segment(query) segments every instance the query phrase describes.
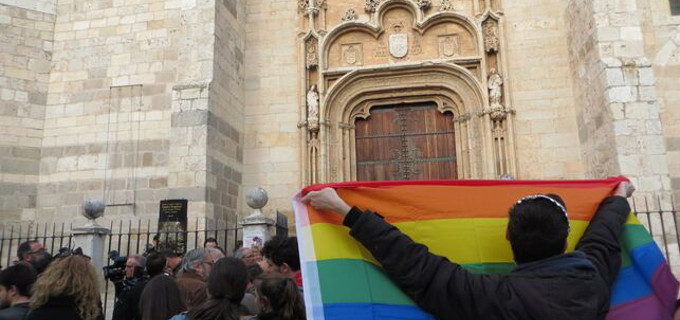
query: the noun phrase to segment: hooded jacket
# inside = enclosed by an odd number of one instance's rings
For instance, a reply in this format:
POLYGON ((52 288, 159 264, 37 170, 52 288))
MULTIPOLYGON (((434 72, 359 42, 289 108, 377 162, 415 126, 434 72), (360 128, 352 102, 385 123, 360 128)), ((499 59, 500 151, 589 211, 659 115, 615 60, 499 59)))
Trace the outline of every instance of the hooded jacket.
POLYGON ((619 238, 624 223, 631 209, 624 197, 609 197, 602 202, 574 252, 520 265, 510 274, 474 274, 446 258, 430 253, 426 246, 416 243, 378 215, 369 211, 362 212, 354 206, 342 222, 351 229, 350 234, 365 246, 382 265, 389 277, 424 310, 441 319, 534 319, 539 320, 604 319, 609 309, 610 290, 621 264, 619 238))

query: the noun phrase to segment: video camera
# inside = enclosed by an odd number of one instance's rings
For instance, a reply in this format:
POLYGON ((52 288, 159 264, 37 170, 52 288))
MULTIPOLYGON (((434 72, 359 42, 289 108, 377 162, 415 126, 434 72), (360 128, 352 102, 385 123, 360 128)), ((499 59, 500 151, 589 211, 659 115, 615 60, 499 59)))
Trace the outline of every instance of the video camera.
POLYGON ((105 279, 114 282, 120 282, 124 280, 125 274, 125 268, 127 257, 125 256, 120 256, 116 250, 112 250, 114 251, 110 251, 108 255, 109 259, 113 261, 113 264, 103 267, 103 274, 105 279))

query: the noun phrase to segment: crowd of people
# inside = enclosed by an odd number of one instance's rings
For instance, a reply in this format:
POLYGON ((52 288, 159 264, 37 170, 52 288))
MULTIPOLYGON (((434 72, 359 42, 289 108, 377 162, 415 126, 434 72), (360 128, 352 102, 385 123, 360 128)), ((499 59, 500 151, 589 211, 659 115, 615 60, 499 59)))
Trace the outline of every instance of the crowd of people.
MULTIPOLYGON (((114 283, 115 297, 112 315, 113 320, 304 320, 305 314, 297 239, 293 237, 278 237, 266 242, 262 248, 239 248, 228 257, 213 238, 207 238, 203 248, 197 248, 180 255, 171 250, 163 251, 152 245, 141 255, 124 257, 124 273, 119 277, 109 274, 106 278, 114 283)), ((49 319, 72 320, 87 320, 104 319, 99 275, 88 257, 78 251, 64 250, 52 257, 39 241, 26 241, 18 247, 16 263, 0 272, 0 320, 36 320, 49 319)))

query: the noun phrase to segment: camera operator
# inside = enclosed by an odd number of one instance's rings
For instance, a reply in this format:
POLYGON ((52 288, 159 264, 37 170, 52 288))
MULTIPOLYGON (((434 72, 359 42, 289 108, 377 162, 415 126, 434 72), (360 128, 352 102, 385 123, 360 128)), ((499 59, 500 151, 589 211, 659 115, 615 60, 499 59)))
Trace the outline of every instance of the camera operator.
POLYGON ((148 280, 145 269, 146 258, 138 255, 128 257, 125 264, 125 275, 124 279, 110 279, 114 282, 116 299, 113 312, 113 320, 122 320, 141 319, 139 315, 139 302, 141 294, 148 280))

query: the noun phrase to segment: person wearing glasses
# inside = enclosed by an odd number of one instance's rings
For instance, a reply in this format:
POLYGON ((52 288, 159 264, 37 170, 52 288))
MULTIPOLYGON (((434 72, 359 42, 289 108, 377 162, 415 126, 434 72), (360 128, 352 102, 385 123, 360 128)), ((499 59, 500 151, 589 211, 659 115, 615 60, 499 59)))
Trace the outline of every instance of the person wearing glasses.
POLYGON ((521 199, 510 208, 506 237, 510 243, 517 267, 508 274, 474 274, 446 258, 430 253, 426 246, 416 243, 375 213, 352 207, 340 198, 333 188, 308 193, 302 200, 318 210, 337 213, 344 217, 343 224, 351 229, 349 233, 371 252, 394 282, 424 310, 441 319, 604 319, 609 309, 610 290, 621 264, 619 237, 630 210, 627 199, 635 189, 629 182, 621 182, 611 196, 603 200, 580 241, 573 252, 565 253, 569 231, 568 211, 560 196, 549 194, 532 195, 521 199))
POLYGON ((140 319, 139 308, 139 303, 141 295, 149 279, 145 271, 146 257, 139 255, 127 257, 125 268, 125 276, 124 281, 114 282, 116 295, 116 299, 114 303, 113 316, 112 320, 119 320, 128 319, 126 320, 140 319))
POLYGON ((224 256, 217 248, 197 248, 186 253, 182 261, 181 269, 177 278, 177 282, 180 288, 182 294, 182 298, 188 310, 191 311, 192 309, 201 305, 207 300, 206 281, 216 261, 224 256))

